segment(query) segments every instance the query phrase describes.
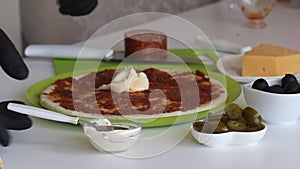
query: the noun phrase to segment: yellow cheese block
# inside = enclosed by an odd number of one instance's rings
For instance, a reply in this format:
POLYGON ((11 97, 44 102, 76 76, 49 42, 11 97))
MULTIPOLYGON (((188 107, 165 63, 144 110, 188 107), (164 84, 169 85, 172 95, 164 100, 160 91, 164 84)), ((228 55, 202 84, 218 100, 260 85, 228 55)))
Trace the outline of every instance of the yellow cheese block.
POLYGON ((242 76, 281 76, 287 73, 293 73, 300 72, 300 52, 293 50, 281 47, 268 44, 261 44, 249 52, 244 55, 242 59, 242 76))

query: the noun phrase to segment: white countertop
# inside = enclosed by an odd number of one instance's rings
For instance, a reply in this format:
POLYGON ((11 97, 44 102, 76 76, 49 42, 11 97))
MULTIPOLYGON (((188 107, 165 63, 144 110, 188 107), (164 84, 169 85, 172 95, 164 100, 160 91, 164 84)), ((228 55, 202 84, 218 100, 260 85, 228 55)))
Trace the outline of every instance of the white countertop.
MULTIPOLYGON (((0 155, 4 163, 4 169, 30 168, 37 169, 70 168, 74 169, 125 168, 142 168, 146 169, 161 168, 229 168, 262 169, 269 168, 276 169, 286 168, 290 169, 299 168, 300 164, 299 158, 300 154, 300 120, 283 125, 273 125, 269 124, 267 134, 259 143, 248 146, 230 146, 215 148, 211 148, 201 145, 187 132, 188 126, 184 124, 170 127, 151 128, 143 130, 142 137, 155 136, 146 141, 137 144, 133 150, 118 154, 99 153, 89 144, 80 127, 34 118, 33 128, 23 131, 10 131, 12 141, 10 147, 0 147, 0 155)), ((198 27, 210 38, 219 38, 231 40, 238 43, 254 45, 265 42, 300 50, 300 18, 300 9, 289 8, 287 4, 277 3, 271 13, 266 20, 268 26, 260 30, 254 30, 243 27, 240 20, 231 15, 223 2, 198 8, 179 15, 188 20, 198 27)), ((0 70, 1 92, 0 101, 13 99, 25 101, 24 92, 33 84, 41 80, 55 75, 51 60, 41 59, 25 59, 30 71, 30 77, 24 81, 17 81, 10 78, 0 70)), ((165 18, 144 25, 158 25, 165 28, 161 23, 172 25, 172 19, 165 18)), ((122 31, 99 38, 109 44, 109 40, 119 36, 123 37, 123 32, 122 31)), ((193 40, 186 38, 196 36, 189 32, 185 32, 186 37, 181 37, 188 42, 193 40)), ((236 100, 237 103, 245 104, 242 96, 236 100)), ((184 24, 180 27, 176 27, 173 31, 184 30, 184 24)))

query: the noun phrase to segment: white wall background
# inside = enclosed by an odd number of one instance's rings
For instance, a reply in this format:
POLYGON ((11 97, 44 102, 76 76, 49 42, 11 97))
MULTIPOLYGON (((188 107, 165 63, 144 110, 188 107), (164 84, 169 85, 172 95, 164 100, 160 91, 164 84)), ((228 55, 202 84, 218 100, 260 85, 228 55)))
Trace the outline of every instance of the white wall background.
POLYGON ((22 52, 21 34, 20 19, 20 11, 19 0, 0 0, 0 26, 8 35, 13 42, 21 54, 22 52))
MULTIPOLYGON (((97 30, 106 24, 120 17, 135 13, 146 12, 160 12, 174 14, 181 12, 207 4, 217 0, 98 0, 98 6, 92 13, 87 16, 77 17, 63 16, 58 11, 58 5, 56 4, 56 0, 21 0, 21 17, 22 15, 23 42, 25 45, 35 43, 61 43, 65 44, 79 42, 87 39, 97 30)), ((126 23, 122 23, 122 25, 118 25, 118 30, 129 27, 126 23)), ((139 21, 131 23, 139 24, 137 22, 145 22, 148 18, 139 18, 139 21)), ((107 30, 110 31, 117 31, 115 30, 107 30)))

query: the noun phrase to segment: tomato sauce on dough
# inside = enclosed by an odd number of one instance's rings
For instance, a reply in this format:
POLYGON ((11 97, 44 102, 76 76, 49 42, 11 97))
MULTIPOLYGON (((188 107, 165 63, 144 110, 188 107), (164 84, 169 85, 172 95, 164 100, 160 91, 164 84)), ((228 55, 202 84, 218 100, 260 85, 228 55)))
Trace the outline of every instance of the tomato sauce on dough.
POLYGON ((92 72, 80 78, 73 78, 71 77, 59 80, 53 83, 54 89, 49 93, 43 93, 43 95, 47 95, 52 98, 53 102, 57 103, 62 107, 69 110, 79 111, 84 113, 101 114, 105 116, 114 116, 138 114, 149 115, 164 113, 170 113, 178 111, 185 111, 192 110, 204 104, 208 103, 213 99, 219 97, 224 91, 220 89, 220 85, 210 83, 210 78, 206 77, 205 74, 198 70, 194 73, 186 71, 179 71, 173 74, 159 69, 150 68, 148 69, 142 70, 148 77, 150 86, 148 90, 133 92, 128 92, 116 93, 109 90, 100 90, 98 89, 101 85, 110 83, 116 71, 111 69, 98 72, 92 72))

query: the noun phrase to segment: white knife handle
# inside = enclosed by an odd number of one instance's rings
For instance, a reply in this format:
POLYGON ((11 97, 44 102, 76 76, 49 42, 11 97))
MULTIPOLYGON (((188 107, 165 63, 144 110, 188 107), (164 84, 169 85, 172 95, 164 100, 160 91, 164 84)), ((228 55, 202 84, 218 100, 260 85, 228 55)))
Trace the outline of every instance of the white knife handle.
POLYGON ((103 59, 105 55, 106 56, 110 54, 113 54, 113 51, 108 49, 98 49, 79 46, 71 45, 30 45, 26 47, 25 52, 25 56, 32 57, 56 58, 80 59, 103 59))
MULTIPOLYGON (((237 54, 243 54, 253 49, 252 48, 251 46, 244 46, 237 44, 234 43, 230 41, 221 39, 214 39, 216 40, 211 40, 211 42, 214 47, 217 51, 224 52, 232 53, 237 54)), ((202 43, 203 44, 208 44, 210 43, 206 39, 201 36, 197 36, 196 38, 198 42, 202 43)))
POLYGON ((253 49, 249 46, 244 46, 233 43, 229 41, 225 40, 217 39, 219 40, 212 40, 212 42, 216 49, 220 51, 234 53, 239 54, 243 54, 253 49))
POLYGON ((44 109, 26 105, 13 103, 9 103, 7 106, 7 109, 10 110, 14 111, 19 113, 28 115, 45 119, 52 120, 60 122, 72 123, 73 124, 78 124, 78 122, 79 118, 77 117, 68 116, 66 115, 51 111, 44 109))

